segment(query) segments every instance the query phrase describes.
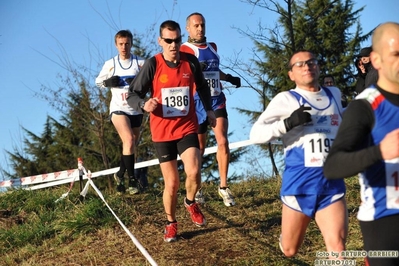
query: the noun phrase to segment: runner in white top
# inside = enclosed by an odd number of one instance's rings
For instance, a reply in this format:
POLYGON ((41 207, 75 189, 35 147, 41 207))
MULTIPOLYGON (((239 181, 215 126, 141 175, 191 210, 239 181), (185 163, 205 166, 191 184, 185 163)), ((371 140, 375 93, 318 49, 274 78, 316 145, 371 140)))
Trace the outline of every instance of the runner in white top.
POLYGON ((250 133, 250 140, 255 143, 264 143, 281 138, 284 146, 286 164, 282 179, 281 198, 283 203, 282 214, 282 231, 280 239, 280 248, 286 256, 290 257, 295 255, 303 241, 308 224, 314 218, 323 236, 327 250, 331 255, 331 251, 338 252, 345 250, 345 242, 347 234, 347 213, 345 199, 345 183, 341 180, 326 180, 323 174, 323 164, 341 121, 342 107, 340 90, 335 87, 323 88, 318 84, 319 71, 318 61, 310 51, 301 51, 296 53, 290 58, 288 75, 296 84, 296 89, 282 92, 275 96, 253 126, 250 133))
POLYGON ((144 63, 144 59, 135 55, 131 55, 131 50, 133 38, 132 33, 128 30, 121 30, 115 36, 115 45, 118 51, 118 55, 105 62, 101 71, 96 80, 96 85, 102 88, 107 87, 111 89, 112 96, 110 104, 110 118, 118 133, 122 141, 123 145, 119 171, 113 175, 117 183, 117 191, 121 193, 125 192, 124 177, 126 169, 129 177, 129 193, 134 194, 139 193, 139 184, 134 176, 135 150, 136 143, 138 139, 143 116, 142 109, 134 109, 128 105, 126 100, 128 93, 128 89, 130 84, 137 74, 144 63))

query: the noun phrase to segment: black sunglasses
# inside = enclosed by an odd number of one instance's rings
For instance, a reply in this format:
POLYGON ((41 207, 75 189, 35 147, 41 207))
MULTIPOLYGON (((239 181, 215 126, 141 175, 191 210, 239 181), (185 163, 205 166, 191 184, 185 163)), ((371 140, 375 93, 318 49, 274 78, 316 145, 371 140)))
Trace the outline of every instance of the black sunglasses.
POLYGON ((168 44, 172 44, 174 42, 177 44, 181 43, 182 39, 181 35, 180 37, 179 37, 175 39, 166 38, 160 37, 162 39, 168 44))

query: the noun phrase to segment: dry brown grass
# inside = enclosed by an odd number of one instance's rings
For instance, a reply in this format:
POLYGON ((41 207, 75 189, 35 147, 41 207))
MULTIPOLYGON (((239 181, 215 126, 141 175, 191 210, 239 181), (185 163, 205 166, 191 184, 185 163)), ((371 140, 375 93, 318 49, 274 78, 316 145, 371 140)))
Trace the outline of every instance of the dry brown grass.
MULTIPOLYGON (((280 233, 281 205, 279 198, 280 181, 276 178, 268 180, 253 179, 230 185, 236 197, 237 206, 225 207, 217 194, 217 186, 213 184, 204 184, 204 193, 208 202, 201 208, 209 224, 202 229, 193 225, 183 205, 179 204, 177 213, 178 225, 178 241, 173 243, 164 243, 163 232, 165 221, 161 191, 153 190, 141 195, 117 197, 115 194, 105 195, 107 202, 132 233, 159 265, 265 265, 314 265, 316 251, 324 251, 324 244, 320 232, 313 221, 310 226, 304 242, 296 257, 289 259, 284 257, 278 247, 278 237, 280 233)), ((46 238, 39 244, 26 243, 23 247, 12 249, 6 253, 0 253, 4 265, 150 265, 116 220, 109 225, 99 227, 88 233, 69 231, 67 226, 46 238)), ((355 217, 359 200, 357 180, 348 180, 348 207, 350 214, 350 225, 347 250, 362 250, 362 244, 358 223, 355 217)), ((64 213, 63 221, 76 219, 72 210, 64 213)), ((74 209, 82 208, 85 203, 76 202, 74 209)), ((4 234, 4 224, 0 223, 0 234, 4 234)), ((8 228, 21 226, 17 222, 12 225, 7 224, 8 228)), ((10 210, 15 214, 8 219, 14 219, 17 214, 16 210, 10 210)), ((69 196, 69 201, 73 201, 77 194, 69 196)), ((184 195, 179 194, 179 202, 183 202, 184 195)), ((363 265, 362 260, 358 258, 357 265, 363 265)), ((96 198, 94 192, 89 197, 96 198)), ((55 191, 61 196, 60 189, 55 191)))

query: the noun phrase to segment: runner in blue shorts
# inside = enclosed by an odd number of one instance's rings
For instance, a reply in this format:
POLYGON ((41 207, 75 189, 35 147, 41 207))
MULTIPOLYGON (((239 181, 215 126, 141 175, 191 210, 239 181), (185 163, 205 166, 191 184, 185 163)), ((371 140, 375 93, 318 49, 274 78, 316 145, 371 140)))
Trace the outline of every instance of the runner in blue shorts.
POLYGON ((333 145, 325 163, 324 172, 326 177, 332 180, 339 180, 359 174, 361 202, 357 216, 361 228, 364 245, 364 249, 368 254, 366 261, 366 266, 399 266, 399 232, 397 228, 399 221, 399 119, 399 23, 389 22, 380 25, 374 31, 372 39, 372 46, 373 50, 370 57, 374 67, 378 72, 378 79, 377 83, 366 88, 349 104, 333 145))
POLYGON ((314 218, 324 238, 327 253, 344 251, 348 227, 347 213, 345 197, 345 185, 343 180, 327 180, 323 174, 324 161, 328 153, 340 124, 343 110, 340 90, 335 87, 323 87, 319 85, 319 69, 318 62, 314 54, 308 51, 298 51, 290 58, 288 75, 296 84, 296 88, 289 91, 281 92, 274 97, 252 128, 250 134, 250 140, 254 143, 266 143, 281 137, 285 153, 285 168, 282 179, 281 198, 283 203, 282 210, 281 235, 279 243, 282 251, 287 257, 292 257, 297 253, 304 239, 307 227, 314 218))
MULTIPOLYGON (((212 128, 217 142, 217 151, 216 156, 220 179, 220 184, 218 189, 218 193, 227 207, 234 206, 235 202, 234 197, 228 186, 228 172, 230 156, 230 152, 228 138, 228 121, 226 107, 226 98, 222 90, 221 80, 229 82, 237 88, 241 86, 241 79, 225 73, 219 69, 220 59, 217 50, 217 45, 213 42, 207 42, 206 37, 206 25, 204 16, 200 13, 195 12, 189 15, 186 20, 186 29, 189 35, 187 42, 183 43, 180 49, 182 51, 193 54, 199 59, 205 79, 206 79, 210 88, 212 103, 212 108, 215 114, 217 120, 216 127, 212 128)), ((206 121, 200 99, 195 95, 196 111, 200 126, 198 134, 201 155, 204 154, 206 144, 208 125, 206 121)), ((200 189, 196 195, 196 201, 199 203, 204 203, 204 198, 200 189)))

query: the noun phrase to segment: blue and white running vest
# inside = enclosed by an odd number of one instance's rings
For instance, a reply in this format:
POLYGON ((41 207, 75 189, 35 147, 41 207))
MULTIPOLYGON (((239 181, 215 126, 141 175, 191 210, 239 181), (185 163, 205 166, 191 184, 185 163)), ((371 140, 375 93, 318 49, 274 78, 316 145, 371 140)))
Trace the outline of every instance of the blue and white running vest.
POLYGON ((292 130, 302 130, 302 132, 288 132, 284 137, 283 141, 291 144, 286 146, 285 151, 285 168, 281 190, 281 196, 308 194, 319 195, 345 193, 345 185, 343 180, 327 180, 323 174, 323 165, 336 135, 338 128, 341 123, 342 117, 337 101, 328 88, 322 87, 325 92, 325 96, 320 95, 317 102, 311 103, 302 95, 292 90, 288 91, 298 100, 298 109, 301 105, 310 106, 311 110, 305 112, 311 113, 312 122, 306 124, 292 130), (298 140, 296 136, 300 136, 298 140))
POLYGON ((111 59, 113 62, 113 68, 112 73, 108 73, 112 76, 119 76, 120 78, 119 86, 115 88, 111 88, 112 97, 110 104, 110 113, 117 111, 121 111, 129 115, 135 115, 143 113, 141 110, 136 110, 129 106, 126 100, 128 94, 129 84, 126 80, 129 79, 134 79, 144 62, 145 60, 135 55, 131 55, 128 65, 123 66, 119 58, 119 54, 111 59))
MULTIPOLYGON (((220 80, 220 74, 219 65, 220 59, 218 54, 213 48, 211 44, 207 43, 207 46, 202 48, 188 42, 183 44, 191 48, 194 52, 194 54, 198 59, 203 69, 202 69, 204 76, 207 81, 210 88, 212 98, 221 95, 222 91, 220 80)), ((200 99, 198 93, 195 93, 194 97, 196 108, 196 112, 199 124, 203 123, 207 117, 206 112, 200 99)))
MULTIPOLYGON (((399 158, 377 162, 359 175, 359 182, 361 186, 361 203, 357 217, 361 221, 372 221, 387 216, 399 214, 399 158)), ((378 145, 382 140, 386 134, 399 127, 399 108, 388 101, 385 98, 374 86, 366 89, 355 98, 367 100, 370 104, 374 113, 375 118, 375 122, 371 132, 372 141, 371 145, 378 145)))

